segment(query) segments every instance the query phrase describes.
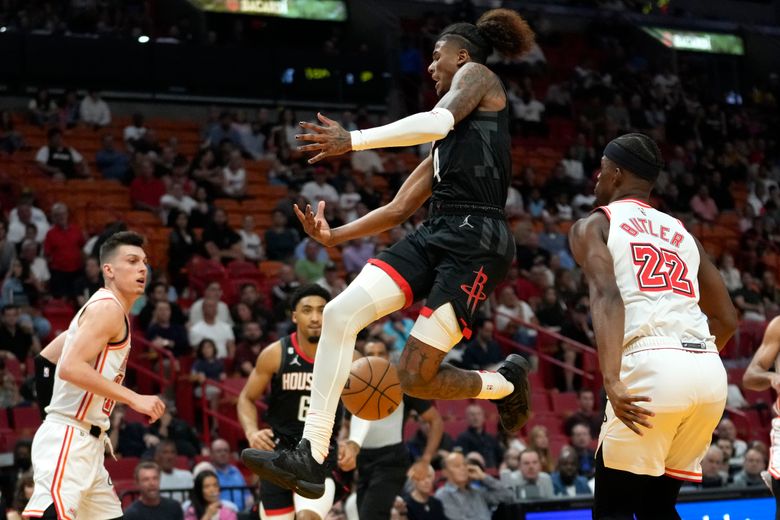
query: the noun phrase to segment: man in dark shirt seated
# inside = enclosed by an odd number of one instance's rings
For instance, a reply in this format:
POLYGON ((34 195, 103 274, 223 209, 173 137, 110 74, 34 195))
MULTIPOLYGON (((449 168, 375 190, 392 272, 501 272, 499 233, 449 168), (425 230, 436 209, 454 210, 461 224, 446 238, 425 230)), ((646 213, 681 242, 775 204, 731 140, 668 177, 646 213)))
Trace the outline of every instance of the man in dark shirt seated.
POLYGON ((501 347, 493 338, 495 326, 493 322, 488 320, 483 320, 476 324, 477 328, 477 332, 473 340, 467 343, 461 363, 465 369, 491 369, 501 362, 504 358, 501 347))
POLYGON ((595 409, 595 396, 592 390, 588 389, 581 389, 578 393, 578 410, 565 419, 564 430, 567 435, 571 435, 571 431, 576 424, 583 423, 589 425, 592 438, 598 438, 603 420, 603 413, 595 409))
POLYGON ((155 462, 143 461, 135 469, 135 483, 140 492, 140 497, 124 511, 124 520, 183 520, 183 511, 180 504, 175 500, 160 496, 160 468, 155 462))
POLYGON ((485 468, 497 468, 503 457, 503 452, 495 436, 487 433, 485 429, 485 415, 483 410, 478 404, 471 404, 466 410, 466 417, 468 425, 467 430, 460 434, 455 442, 455 447, 459 447, 465 453, 469 453, 475 451, 481 454, 485 461, 485 468))
POLYGON ((37 354, 41 347, 38 338, 33 333, 31 322, 28 321, 20 324, 19 320, 21 312, 19 306, 12 304, 6 304, 2 309, 2 314, 0 324, 0 350, 12 353, 18 360, 20 364, 24 364, 30 353, 37 354))

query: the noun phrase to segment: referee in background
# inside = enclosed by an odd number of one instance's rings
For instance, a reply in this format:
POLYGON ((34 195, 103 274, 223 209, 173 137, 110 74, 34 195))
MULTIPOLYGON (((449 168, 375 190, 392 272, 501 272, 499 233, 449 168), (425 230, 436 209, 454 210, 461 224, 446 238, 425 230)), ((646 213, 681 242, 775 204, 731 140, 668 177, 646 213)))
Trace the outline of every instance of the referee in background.
MULTIPOLYGON (((367 421, 355 416, 351 418, 349 439, 345 446, 348 459, 356 460, 358 474, 357 481, 357 508, 360 519, 380 520, 389 519, 396 496, 400 495, 408 474, 415 476, 418 480, 426 477, 431 461, 436 454, 443 434, 443 423, 441 417, 431 401, 418 399, 404 394, 402 404, 388 417, 375 421, 367 421), (423 455, 409 467, 409 454, 403 441, 404 424, 412 410, 416 411, 422 420, 429 424, 430 430, 423 455)), ((387 345, 379 339, 373 338, 364 345, 364 355, 381 357, 389 361, 387 345)))

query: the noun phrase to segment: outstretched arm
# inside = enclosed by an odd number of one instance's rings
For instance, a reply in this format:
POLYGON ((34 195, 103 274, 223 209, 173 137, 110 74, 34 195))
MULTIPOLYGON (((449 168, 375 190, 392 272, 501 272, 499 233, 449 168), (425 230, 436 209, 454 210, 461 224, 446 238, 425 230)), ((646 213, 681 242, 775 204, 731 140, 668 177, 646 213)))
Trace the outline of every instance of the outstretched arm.
POLYGON ((767 389, 771 386, 775 391, 780 391, 780 374, 772 370, 775 367, 780 350, 780 317, 776 317, 769 324, 766 330, 761 344, 750 363, 743 376, 743 386, 748 389, 758 391, 762 391, 767 389))
POLYGON ((718 350, 722 350, 736 330, 738 323, 737 313, 721 275, 710 259, 698 240, 694 238, 700 253, 700 263, 698 278, 700 293, 699 306, 707 317, 710 331, 715 337, 718 350))
POLYGON ((570 245, 575 259, 581 267, 588 280, 593 327, 597 343, 600 368, 603 376, 605 390, 616 416, 628 427, 637 434, 643 435, 637 424, 647 427, 651 427, 646 417, 653 413, 632 403, 639 401, 650 401, 649 397, 631 395, 620 379, 625 320, 625 306, 615 279, 613 260, 606 243, 609 230, 609 222, 603 213, 597 212, 575 223, 570 232, 570 245))
POLYGON ((330 247, 350 240, 378 234, 394 227, 406 221, 431 195, 433 175, 433 162, 430 156, 423 160, 406 180, 390 203, 374 210, 354 221, 334 229, 330 229, 324 217, 325 202, 319 202, 316 215, 308 204, 303 212, 296 204, 294 208, 296 215, 301 222, 307 234, 323 245, 330 247))
POLYGON ((295 136, 299 140, 313 143, 297 148, 301 151, 320 152, 309 160, 310 165, 326 157, 339 155, 352 151, 391 147, 402 147, 418 145, 441 139, 447 135, 454 125, 460 122, 479 106, 485 96, 496 86, 497 78, 486 66, 476 63, 470 62, 463 65, 454 75, 450 89, 431 111, 418 113, 383 126, 349 132, 336 122, 318 113, 318 118, 323 126, 305 122, 299 124, 310 133, 295 136))

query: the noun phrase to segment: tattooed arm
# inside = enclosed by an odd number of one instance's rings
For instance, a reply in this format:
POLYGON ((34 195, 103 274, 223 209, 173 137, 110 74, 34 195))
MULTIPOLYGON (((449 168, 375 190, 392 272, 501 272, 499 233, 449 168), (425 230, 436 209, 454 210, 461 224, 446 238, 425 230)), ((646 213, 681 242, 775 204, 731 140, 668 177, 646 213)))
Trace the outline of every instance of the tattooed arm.
POLYGON ((472 112, 480 106, 486 97, 499 97, 503 96, 503 91, 500 87, 497 77, 484 65, 478 63, 470 62, 463 65, 454 76, 450 89, 437 104, 435 108, 443 108, 448 110, 453 116, 455 124, 463 120, 472 112), (501 92, 500 96, 497 96, 497 87, 501 92))

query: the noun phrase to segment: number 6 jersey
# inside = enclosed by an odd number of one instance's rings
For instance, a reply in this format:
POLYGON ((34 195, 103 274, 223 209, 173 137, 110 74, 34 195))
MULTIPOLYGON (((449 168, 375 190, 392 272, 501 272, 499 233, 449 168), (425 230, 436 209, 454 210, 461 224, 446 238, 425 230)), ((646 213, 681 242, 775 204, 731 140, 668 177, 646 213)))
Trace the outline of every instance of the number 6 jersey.
POLYGON ((679 220, 636 199, 622 199, 598 208, 609 218, 610 226, 607 245, 613 259, 615 276, 625 307, 624 346, 641 337, 656 336, 675 337, 681 342, 701 343, 715 341, 710 332, 706 316, 699 307, 699 286, 697 276, 700 263, 699 251, 694 239, 679 220))
MULTIPOLYGON (((297 332, 280 339, 281 351, 280 365, 271 380, 271 390, 266 399, 268 407, 264 415, 265 422, 272 428, 274 435, 280 442, 281 448, 294 447, 302 438, 306 415, 309 407, 311 392, 311 383, 313 375, 314 359, 309 358, 299 346, 297 340, 297 332)), ((341 426, 341 419, 343 415, 342 405, 339 401, 331 444, 330 456, 336 454, 336 439, 341 426)))

